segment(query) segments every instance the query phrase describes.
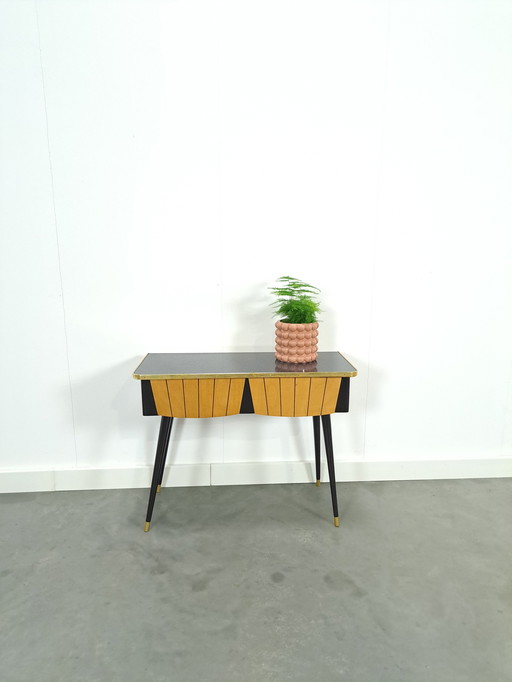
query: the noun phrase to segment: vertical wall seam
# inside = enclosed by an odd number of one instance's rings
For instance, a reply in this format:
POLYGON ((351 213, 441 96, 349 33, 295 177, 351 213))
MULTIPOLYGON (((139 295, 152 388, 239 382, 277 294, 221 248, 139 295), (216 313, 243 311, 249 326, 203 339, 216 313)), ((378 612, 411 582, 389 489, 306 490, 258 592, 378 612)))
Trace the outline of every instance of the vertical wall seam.
POLYGON ((362 457, 366 460, 367 423, 371 373, 372 329, 373 331, 376 275, 377 243, 379 231, 381 199, 382 193, 383 159, 384 152, 383 147, 384 143, 383 138, 387 114, 389 70, 390 37, 391 27, 391 0, 387 0, 387 17, 384 74, 384 87, 381 118, 379 128, 379 146, 377 184, 377 196, 375 210, 372 263, 369 309, 367 359, 368 367, 366 381, 366 393, 364 405, 364 416, 362 457))
POLYGON ((76 422, 74 400, 71 373, 69 347, 68 331, 61 261, 61 254, 56 206, 53 166, 52 162, 46 92, 44 70, 43 64, 41 36, 38 7, 38 1, 34 0, 34 4, 37 30, 41 75, 42 88, 46 130, 47 147, 50 178, 52 206, 58 265, 59 279, 61 295, 63 321, 68 381, 71 410, 73 437, 75 457, 75 466, 78 466, 77 436, 76 431, 76 422))

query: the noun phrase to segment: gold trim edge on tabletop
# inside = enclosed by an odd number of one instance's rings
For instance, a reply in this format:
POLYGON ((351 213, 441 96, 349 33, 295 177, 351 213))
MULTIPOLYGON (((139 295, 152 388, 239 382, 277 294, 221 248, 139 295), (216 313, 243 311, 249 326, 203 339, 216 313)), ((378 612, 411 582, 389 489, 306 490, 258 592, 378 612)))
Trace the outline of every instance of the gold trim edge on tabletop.
POLYGON ((314 376, 322 378, 336 377, 347 378, 358 376, 358 371, 343 355, 340 351, 327 351, 330 353, 334 353, 338 355, 352 367, 352 371, 316 371, 312 372, 302 371, 292 371, 288 372, 284 371, 252 372, 213 372, 186 374, 180 373, 168 374, 142 374, 137 371, 151 353, 146 354, 133 374, 132 377, 137 380, 158 380, 181 379, 218 379, 222 378, 231 379, 270 378, 277 378, 314 376))
POLYGON ((303 377, 307 376, 323 378, 336 377, 347 378, 357 376, 357 370, 350 372, 282 372, 234 373, 228 373, 224 374, 220 373, 188 374, 133 374, 132 377, 138 380, 159 380, 182 379, 205 379, 228 378, 238 378, 242 379, 249 378, 275 378, 298 377, 303 377))

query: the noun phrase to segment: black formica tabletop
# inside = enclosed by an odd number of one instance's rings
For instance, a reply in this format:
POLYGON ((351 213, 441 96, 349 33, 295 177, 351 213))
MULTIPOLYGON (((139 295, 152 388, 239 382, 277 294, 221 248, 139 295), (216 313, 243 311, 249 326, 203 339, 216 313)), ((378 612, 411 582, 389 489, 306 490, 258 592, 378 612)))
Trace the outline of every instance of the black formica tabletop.
POLYGON ((301 376, 310 374, 321 377, 352 377, 357 375, 357 370, 337 351, 331 352, 320 352, 315 363, 300 364, 284 363, 277 361, 273 352, 234 352, 212 353, 149 353, 134 372, 133 377, 141 380, 183 378, 252 377, 301 376))

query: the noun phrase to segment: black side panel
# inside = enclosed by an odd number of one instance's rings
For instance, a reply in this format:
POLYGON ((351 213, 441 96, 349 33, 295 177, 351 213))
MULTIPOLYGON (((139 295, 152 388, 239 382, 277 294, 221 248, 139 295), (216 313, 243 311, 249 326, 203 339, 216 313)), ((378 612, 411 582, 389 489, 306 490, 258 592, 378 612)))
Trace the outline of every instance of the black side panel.
POLYGON ((155 403, 151 387, 151 384, 149 380, 141 380, 142 399, 143 409, 143 416, 156 416, 157 412, 155 403))
POLYGON ((245 379, 240 411, 241 414, 245 414, 254 413, 254 408, 251 394, 250 389, 249 380, 245 379))
POLYGON ((341 383, 340 389, 336 406, 335 412, 349 412, 349 404, 350 382, 350 377, 343 377, 341 383))

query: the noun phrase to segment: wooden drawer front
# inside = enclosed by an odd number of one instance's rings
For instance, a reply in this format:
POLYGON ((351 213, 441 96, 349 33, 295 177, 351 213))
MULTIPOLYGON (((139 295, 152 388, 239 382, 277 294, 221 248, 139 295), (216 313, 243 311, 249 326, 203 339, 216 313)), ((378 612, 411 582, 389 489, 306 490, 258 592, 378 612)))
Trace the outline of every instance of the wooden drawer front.
POLYGON ((342 379, 338 377, 319 377, 281 378, 259 378, 249 379, 250 390, 255 413, 272 416, 315 416, 323 414, 331 414, 335 412, 342 379))
POLYGON ((220 379, 188 379, 154 380, 150 381, 157 414, 161 416, 175 417, 198 418, 225 416, 239 414, 245 379, 220 379))

